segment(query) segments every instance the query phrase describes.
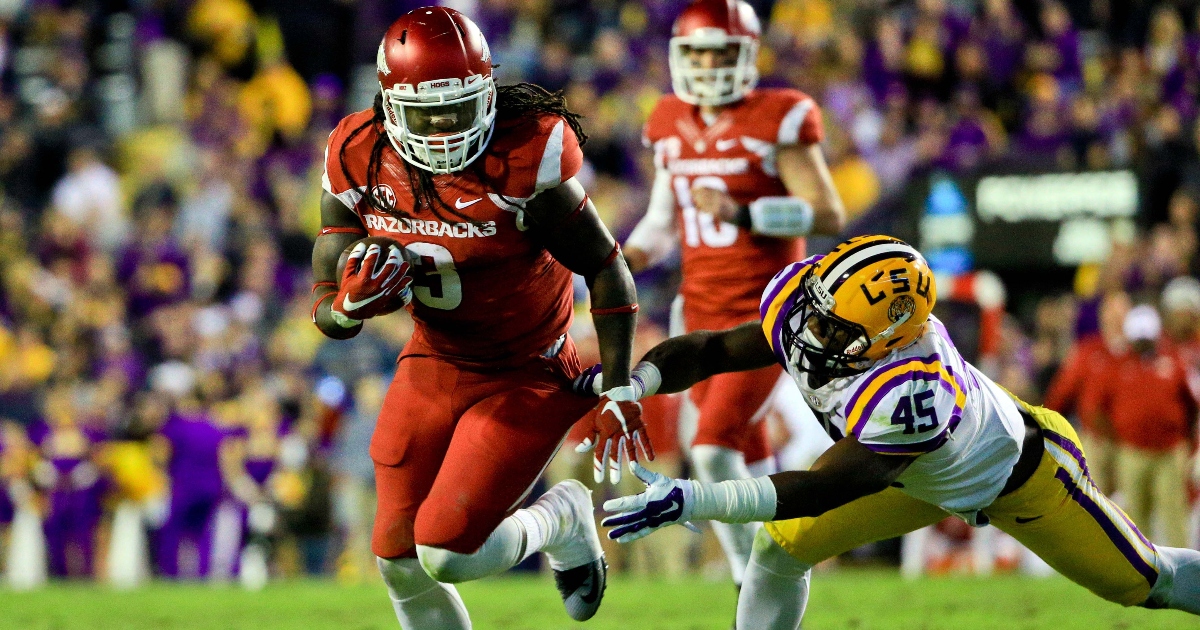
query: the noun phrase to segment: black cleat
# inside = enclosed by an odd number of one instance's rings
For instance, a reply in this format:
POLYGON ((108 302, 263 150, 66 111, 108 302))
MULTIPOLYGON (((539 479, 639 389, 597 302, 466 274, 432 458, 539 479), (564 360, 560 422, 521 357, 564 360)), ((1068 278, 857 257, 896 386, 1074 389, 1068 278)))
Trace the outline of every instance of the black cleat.
POLYGON ((593 617, 600 608, 606 586, 607 564, 603 556, 593 562, 570 569, 554 572, 555 582, 569 616, 576 621, 586 621, 593 617))

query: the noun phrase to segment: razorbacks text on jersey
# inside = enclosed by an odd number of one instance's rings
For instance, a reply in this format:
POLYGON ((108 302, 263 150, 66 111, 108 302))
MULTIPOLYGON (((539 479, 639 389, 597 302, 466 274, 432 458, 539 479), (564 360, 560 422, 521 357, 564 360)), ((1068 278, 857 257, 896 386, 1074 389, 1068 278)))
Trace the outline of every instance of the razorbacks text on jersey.
POLYGON ((804 239, 783 239, 753 235, 733 224, 717 221, 711 214, 698 212, 691 199, 691 190, 696 187, 714 188, 730 195, 738 204, 747 204, 760 197, 788 195, 776 169, 775 156, 778 145, 813 144, 824 139, 819 108, 813 99, 797 90, 764 88, 752 91, 743 99, 724 108, 711 125, 706 125, 697 108, 670 94, 660 99, 645 125, 643 142, 654 149, 656 168, 670 172, 682 247, 682 293, 687 311, 717 317, 752 318, 758 303, 759 290, 781 266, 803 257, 804 239))
POLYGON ((524 228, 520 206, 530 198, 574 176, 583 164, 577 137, 562 117, 540 113, 516 120, 498 121, 489 147, 475 165, 463 171, 433 177, 440 197, 468 219, 445 222, 426 207, 412 215, 413 195, 404 162, 392 151, 383 151, 379 179, 370 193, 386 207, 401 208, 400 217, 374 208, 364 200, 370 154, 379 132, 372 127, 347 142, 351 132, 373 116, 370 109, 347 116, 331 134, 327 150, 323 188, 356 213, 369 235, 389 237, 403 244, 415 260, 413 315, 417 325, 413 340, 433 353, 469 364, 496 365, 520 363, 547 351, 567 332, 572 320, 572 275, 524 228), (350 172, 357 187, 352 186, 345 172, 350 172))
POLYGON ((867 448, 880 453, 920 456, 896 480, 904 493, 960 515, 974 525, 979 511, 997 498, 1021 452, 1025 426, 1015 399, 971 365, 957 352, 944 325, 931 315, 923 333, 913 343, 895 350, 860 375, 834 380, 816 389, 809 386, 807 375, 796 371, 782 344, 780 318, 785 317, 799 294, 798 288, 804 273, 815 258, 786 266, 771 281, 763 293, 760 308, 763 330, 778 360, 791 375, 830 437, 836 441, 852 435, 867 448))

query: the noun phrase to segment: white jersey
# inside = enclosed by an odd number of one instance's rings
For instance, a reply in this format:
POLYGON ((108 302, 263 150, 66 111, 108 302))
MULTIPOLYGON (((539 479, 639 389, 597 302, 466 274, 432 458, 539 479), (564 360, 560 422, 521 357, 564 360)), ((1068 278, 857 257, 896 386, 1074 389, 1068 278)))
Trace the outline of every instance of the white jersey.
MULTIPOLYGON (((875 452, 902 455, 919 455, 897 480, 897 487, 905 493, 959 515, 972 524, 977 524, 977 511, 991 504, 999 495, 1021 453, 1025 427, 1018 405, 1008 394, 964 359, 954 346, 944 325, 932 316, 920 337, 910 345, 897 349, 862 374, 833 381, 817 389, 809 388, 807 374, 796 372, 785 359, 778 326, 769 326, 768 338, 778 358, 791 375, 826 432, 836 441, 850 435, 875 452)), ((775 302, 777 283, 773 282, 764 295, 764 303, 775 302)))

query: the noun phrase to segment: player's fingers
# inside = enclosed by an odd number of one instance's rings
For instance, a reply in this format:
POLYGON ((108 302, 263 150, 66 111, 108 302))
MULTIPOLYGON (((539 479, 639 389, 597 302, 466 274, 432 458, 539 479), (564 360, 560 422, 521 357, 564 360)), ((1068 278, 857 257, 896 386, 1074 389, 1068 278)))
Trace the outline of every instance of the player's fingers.
POLYGON ((350 267, 350 261, 357 261, 362 259, 367 248, 366 243, 359 242, 351 251, 348 257, 347 267, 350 267))
POLYGON ((662 475, 644 468, 639 462, 630 462, 630 470, 644 483, 648 486, 652 485, 661 478, 663 478, 662 475))
POLYGON ((609 528, 626 526, 632 524, 642 521, 644 517, 640 511, 627 512, 629 511, 605 518, 600 524, 604 527, 609 528))
POLYGON ((635 495, 628 495, 612 499, 605 501, 602 507, 606 512, 613 513, 620 513, 613 516, 607 518, 615 518, 624 515, 632 511, 642 509, 646 503, 645 497, 641 494, 635 495))
POLYGON ((625 544, 635 541, 644 537, 656 530, 654 528, 646 527, 639 527, 641 528, 634 529, 628 533, 618 536, 616 540, 620 543, 625 544))
POLYGON ((634 440, 637 446, 641 451, 647 461, 653 461, 655 458, 655 453, 651 442, 647 434, 643 430, 639 430, 634 433, 634 440))
POLYGON ((607 532, 610 539, 617 540, 631 533, 644 526, 644 521, 639 518, 628 524, 616 527, 607 532))
POLYGON ((598 446, 595 452, 594 463, 594 479, 597 484, 604 483, 605 469, 612 446, 612 439, 610 438, 605 440, 602 449, 598 446))
POLYGON ((613 450, 608 459, 609 475, 610 483, 614 485, 618 484, 622 477, 622 463, 625 452, 626 437, 622 436, 615 441, 613 450))
POLYGON ((593 450, 594 446, 593 438, 589 437, 583 440, 580 444, 575 447, 575 452, 582 454, 587 453, 593 450))

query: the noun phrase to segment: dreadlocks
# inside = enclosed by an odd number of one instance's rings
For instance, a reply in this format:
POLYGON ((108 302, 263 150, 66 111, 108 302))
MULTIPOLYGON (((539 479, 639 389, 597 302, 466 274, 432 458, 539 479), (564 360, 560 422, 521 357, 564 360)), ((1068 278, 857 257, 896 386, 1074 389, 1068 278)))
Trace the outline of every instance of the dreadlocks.
MULTIPOLYGON (((381 94, 376 94, 372 110, 374 116, 351 131, 339 150, 339 162, 344 176, 354 190, 360 188, 346 164, 345 151, 355 138, 373 128, 377 133, 371 149, 366 176, 366 192, 364 198, 372 209, 402 218, 410 218, 425 207, 443 222, 474 222, 471 218, 443 200, 437 192, 433 175, 402 160, 414 198, 414 205, 410 211, 388 206, 373 194, 379 179, 383 153, 390 141, 382 125, 385 119, 381 94)), ((580 115, 568 109, 563 91, 551 92, 535 84, 520 83, 513 85, 497 86, 497 115, 494 125, 503 120, 517 119, 532 113, 554 114, 563 117, 583 146, 588 138, 580 123, 580 115)))

